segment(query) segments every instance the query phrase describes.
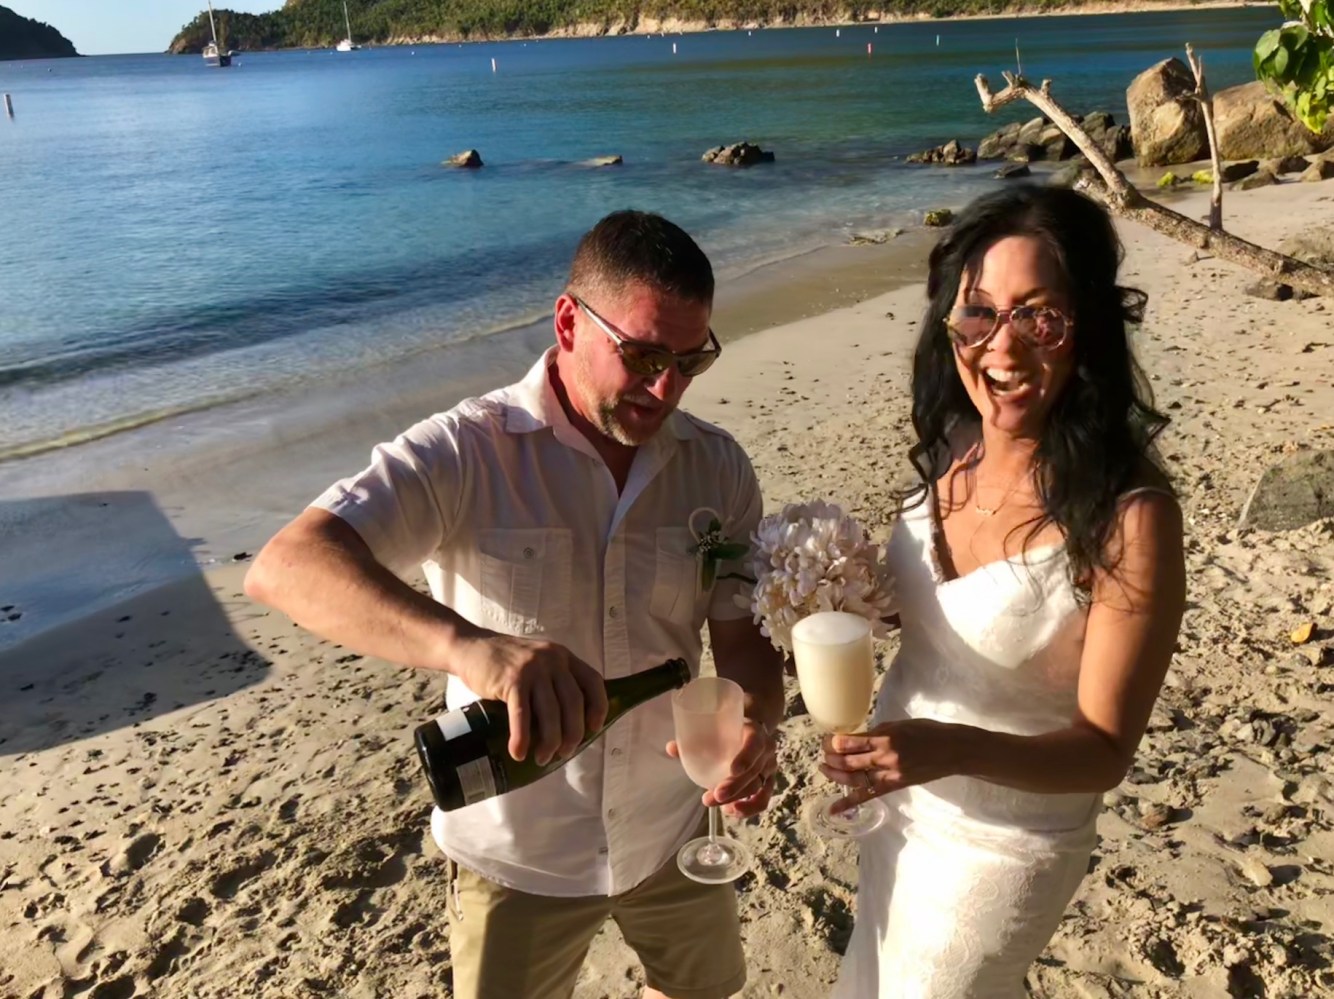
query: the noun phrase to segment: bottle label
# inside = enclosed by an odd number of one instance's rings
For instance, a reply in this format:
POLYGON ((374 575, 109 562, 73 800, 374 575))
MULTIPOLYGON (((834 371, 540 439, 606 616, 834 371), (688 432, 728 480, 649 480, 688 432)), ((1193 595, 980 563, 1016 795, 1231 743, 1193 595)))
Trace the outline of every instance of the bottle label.
POLYGON ((489 757, 484 756, 459 765, 456 771, 463 794, 465 806, 497 795, 497 790, 489 757))
POLYGON ((437 718, 437 724, 446 740, 451 740, 460 736, 468 734, 472 729, 463 709, 448 712, 437 718))

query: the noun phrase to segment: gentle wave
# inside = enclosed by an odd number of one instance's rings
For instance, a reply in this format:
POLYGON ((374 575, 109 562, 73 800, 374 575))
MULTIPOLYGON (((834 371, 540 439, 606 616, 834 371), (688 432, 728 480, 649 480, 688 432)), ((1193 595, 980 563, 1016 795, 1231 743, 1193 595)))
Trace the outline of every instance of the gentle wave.
POLYGON ((142 412, 99 424, 81 427, 52 438, 29 441, 11 445, 0 445, 0 462, 27 458, 80 445, 147 426, 166 419, 206 410, 252 398, 259 393, 243 393, 230 396, 220 396, 181 405, 142 412))

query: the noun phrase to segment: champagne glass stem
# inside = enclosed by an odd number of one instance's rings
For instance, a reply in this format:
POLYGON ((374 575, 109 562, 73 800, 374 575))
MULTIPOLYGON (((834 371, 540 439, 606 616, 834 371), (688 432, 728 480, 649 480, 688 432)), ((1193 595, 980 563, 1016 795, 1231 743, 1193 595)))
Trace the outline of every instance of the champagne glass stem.
POLYGON ((719 830, 719 809, 717 805, 709 807, 708 838, 711 845, 717 842, 719 830))

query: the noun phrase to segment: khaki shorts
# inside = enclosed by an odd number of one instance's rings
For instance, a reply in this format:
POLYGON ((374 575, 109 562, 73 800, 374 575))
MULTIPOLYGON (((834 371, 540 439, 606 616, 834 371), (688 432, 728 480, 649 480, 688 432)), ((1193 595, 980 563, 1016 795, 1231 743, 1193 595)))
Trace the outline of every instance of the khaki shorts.
POLYGON ((608 917, 615 919, 625 939, 644 965, 648 984, 672 999, 723 999, 740 991, 747 979, 733 885, 699 885, 680 874, 674 856, 663 868, 634 889, 617 896, 550 897, 533 895, 506 888, 450 861, 449 918, 455 999, 556 999, 571 996, 589 946, 608 917))

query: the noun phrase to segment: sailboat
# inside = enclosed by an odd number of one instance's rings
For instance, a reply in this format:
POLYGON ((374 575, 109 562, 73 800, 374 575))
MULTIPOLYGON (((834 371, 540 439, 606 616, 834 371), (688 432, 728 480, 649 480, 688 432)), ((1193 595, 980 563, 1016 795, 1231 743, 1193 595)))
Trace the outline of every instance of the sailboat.
POLYGON ((217 32, 211 0, 209 0, 208 6, 211 31, 211 41, 204 46, 203 53, 203 58, 207 66, 220 68, 229 67, 232 62, 232 52, 221 50, 217 42, 217 32))
POLYGON ((336 48, 337 52, 348 52, 361 48, 353 42, 346 0, 343 0, 345 19, 346 34, 345 38, 337 43, 336 48))

